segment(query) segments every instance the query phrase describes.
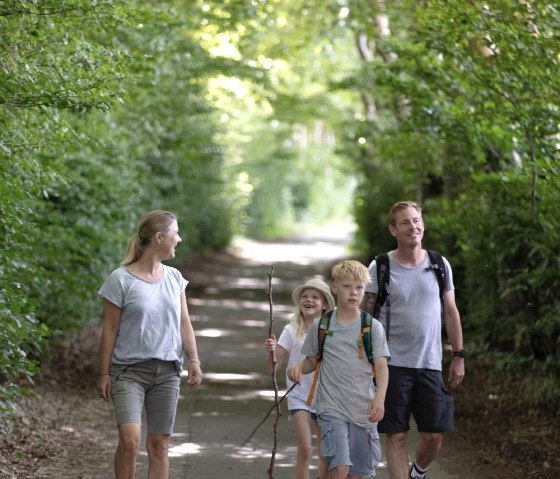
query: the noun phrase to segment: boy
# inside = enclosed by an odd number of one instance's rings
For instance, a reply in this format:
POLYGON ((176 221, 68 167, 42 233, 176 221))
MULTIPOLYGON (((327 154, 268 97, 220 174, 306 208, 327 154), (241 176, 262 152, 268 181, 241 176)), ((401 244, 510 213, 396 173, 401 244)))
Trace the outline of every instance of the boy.
MULTIPOLYGON (((376 424, 384 416, 384 403, 388 380, 388 363, 389 353, 382 325, 373 318, 371 322, 371 349, 375 368, 377 389, 374 394, 372 379, 372 369, 365 354, 360 354, 360 339, 362 328, 360 305, 364 297, 365 287, 371 280, 368 269, 358 261, 346 260, 335 265, 332 270, 333 282, 332 289, 337 298, 337 306, 331 318, 324 344, 320 371, 317 385, 316 400, 318 419, 322 434, 321 453, 329 469, 329 479, 354 479, 374 475, 381 456, 381 449, 376 424)), ((311 372, 316 368, 319 349, 319 339, 318 332, 321 318, 316 318, 301 350, 307 357, 287 370, 289 378, 299 385, 303 374, 311 372)))

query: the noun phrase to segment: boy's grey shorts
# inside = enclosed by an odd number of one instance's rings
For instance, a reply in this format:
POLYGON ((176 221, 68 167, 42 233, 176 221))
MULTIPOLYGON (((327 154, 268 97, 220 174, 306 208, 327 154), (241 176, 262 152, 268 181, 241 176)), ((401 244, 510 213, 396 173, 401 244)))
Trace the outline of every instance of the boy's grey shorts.
POLYGON ((319 415, 318 420, 322 435, 320 450, 324 460, 330 470, 338 466, 350 466, 349 475, 366 477, 373 476, 381 458, 381 446, 376 426, 366 427, 361 427, 355 424, 333 416, 319 415))
POLYGON ((142 411, 145 407, 148 433, 169 435, 173 433, 173 429, 179 394, 180 380, 180 374, 174 362, 153 359, 130 365, 111 365, 112 387, 112 396, 118 426, 128 423, 142 424, 142 411))

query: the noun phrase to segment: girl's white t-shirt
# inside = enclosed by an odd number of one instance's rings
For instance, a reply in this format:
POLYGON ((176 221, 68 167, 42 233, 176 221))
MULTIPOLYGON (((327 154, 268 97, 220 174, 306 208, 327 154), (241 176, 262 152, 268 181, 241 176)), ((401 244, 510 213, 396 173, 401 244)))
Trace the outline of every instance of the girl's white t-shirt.
MULTIPOLYGON (((278 345, 282 346, 288 353, 288 363, 286 369, 302 361, 306 357, 301 352, 301 347, 306 336, 300 341, 297 340, 294 327, 289 323, 284 328, 278 341, 278 345)), ((312 384, 314 372, 303 375, 302 380, 300 385, 295 387, 288 395, 288 409, 293 410, 304 409, 312 412, 316 412, 315 403, 315 397, 310 407, 306 403, 312 384)), ((286 382, 288 390, 294 384, 286 375, 286 382)))

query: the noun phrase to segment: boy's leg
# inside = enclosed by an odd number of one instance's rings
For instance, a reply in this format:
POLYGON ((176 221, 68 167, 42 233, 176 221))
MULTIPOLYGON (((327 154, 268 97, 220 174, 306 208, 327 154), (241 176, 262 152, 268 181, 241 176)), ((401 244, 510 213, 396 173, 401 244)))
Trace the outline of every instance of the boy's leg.
POLYGON ((320 449, 322 434, 321 436, 321 431, 319 425, 317 421, 316 415, 314 415, 313 424, 314 430, 316 435, 316 439, 317 445, 316 444, 318 459, 319 479, 328 479, 329 475, 329 471, 327 466, 321 454, 321 447, 320 449))
POLYGON ((321 445, 321 454, 329 470, 329 478, 334 479, 346 479, 350 467, 352 463, 350 459, 349 434, 349 423, 342 419, 330 416, 320 416, 318 418, 318 422, 321 429, 322 436, 321 445))
POLYGON ((381 459, 381 446, 376 426, 362 427, 349 422, 349 444, 351 465, 349 469, 349 478, 354 478, 369 477, 375 475, 375 470, 381 459))
POLYGON ((329 477, 329 479, 349 479, 358 478, 358 479, 362 476, 352 476, 348 475, 349 470, 349 466, 337 466, 330 470, 329 477))

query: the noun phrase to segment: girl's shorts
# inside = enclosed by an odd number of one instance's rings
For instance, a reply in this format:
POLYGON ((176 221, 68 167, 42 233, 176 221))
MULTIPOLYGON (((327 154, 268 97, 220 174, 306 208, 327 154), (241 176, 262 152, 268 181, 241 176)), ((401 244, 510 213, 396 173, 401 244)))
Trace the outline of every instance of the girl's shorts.
POLYGON ((171 435, 173 430, 179 394, 180 380, 180 374, 174 362, 153 359, 129 365, 111 365, 112 387, 112 396, 118 426, 129 423, 142 424, 142 411, 145 407, 148 433, 171 435))

